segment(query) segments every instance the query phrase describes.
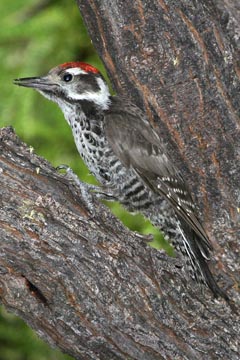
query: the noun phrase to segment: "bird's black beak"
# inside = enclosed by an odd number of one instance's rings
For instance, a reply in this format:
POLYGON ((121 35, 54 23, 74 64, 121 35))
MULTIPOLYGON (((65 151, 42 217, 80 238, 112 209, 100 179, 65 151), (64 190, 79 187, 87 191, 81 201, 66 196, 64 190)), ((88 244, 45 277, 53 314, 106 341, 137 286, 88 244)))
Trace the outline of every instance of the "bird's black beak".
POLYGON ((13 80, 13 82, 14 84, 19 86, 28 87, 38 90, 46 91, 50 91, 56 84, 52 82, 48 76, 45 76, 41 77, 36 77, 22 78, 13 80))

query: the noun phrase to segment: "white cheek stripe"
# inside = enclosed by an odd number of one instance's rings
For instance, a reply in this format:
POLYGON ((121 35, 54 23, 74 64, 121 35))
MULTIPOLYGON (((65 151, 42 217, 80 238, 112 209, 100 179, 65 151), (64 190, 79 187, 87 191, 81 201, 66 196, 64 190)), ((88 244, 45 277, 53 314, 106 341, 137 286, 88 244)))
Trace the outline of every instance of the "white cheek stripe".
POLYGON ((87 72, 77 67, 75 68, 71 68, 67 70, 67 73, 69 73, 73 75, 81 75, 79 74, 86 75, 87 73, 87 72))
POLYGON ((110 98, 109 100, 110 95, 109 90, 107 85, 101 78, 97 78, 96 80, 100 88, 101 89, 97 92, 86 92, 81 94, 77 94, 69 89, 68 94, 69 97, 74 100, 85 100, 92 101, 98 105, 104 110, 108 109, 110 102, 110 98))

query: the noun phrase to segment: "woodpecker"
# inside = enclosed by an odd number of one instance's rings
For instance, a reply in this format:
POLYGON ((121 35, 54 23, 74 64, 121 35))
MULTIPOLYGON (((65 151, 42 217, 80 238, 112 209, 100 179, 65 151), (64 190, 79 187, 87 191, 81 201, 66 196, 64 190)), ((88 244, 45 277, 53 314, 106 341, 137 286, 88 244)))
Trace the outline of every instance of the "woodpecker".
POLYGON ((212 246, 204 229, 198 218, 196 209, 184 178, 171 160, 161 139, 147 120, 146 116, 142 110, 124 98, 117 96, 111 96, 106 82, 98 70, 91 65, 81 62, 68 62, 51 69, 46 76, 24 78, 13 80, 16 85, 33 88, 60 107, 66 119, 72 130, 77 149, 89 169, 102 185, 100 193, 102 197, 119 201, 129 212, 140 212, 165 234, 166 238, 172 241, 175 246, 183 254, 186 261, 186 266, 194 279, 208 286, 215 297, 220 296, 228 301, 228 297, 217 284, 208 266, 212 246))

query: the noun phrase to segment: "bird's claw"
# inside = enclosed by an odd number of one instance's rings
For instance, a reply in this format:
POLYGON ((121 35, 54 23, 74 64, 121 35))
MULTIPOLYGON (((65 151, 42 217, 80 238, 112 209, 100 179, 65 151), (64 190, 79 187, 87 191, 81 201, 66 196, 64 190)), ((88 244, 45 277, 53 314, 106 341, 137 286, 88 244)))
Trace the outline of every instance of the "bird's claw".
POLYGON ((66 174, 66 175, 69 179, 70 180, 71 180, 78 185, 79 185, 79 182, 81 182, 78 177, 68 165, 62 164, 58 166, 57 165, 56 170, 59 171, 64 170, 66 174))
POLYGON ((67 178, 75 184, 80 190, 83 198, 89 209, 92 214, 94 214, 94 206, 93 197, 95 197, 100 200, 115 201, 116 199, 116 194, 112 194, 114 193, 108 189, 103 188, 105 187, 100 187, 95 185, 82 182, 78 177, 68 165, 63 164, 56 167, 57 170, 64 170, 66 173, 67 178))
POLYGON ((82 197, 90 212, 93 216, 95 213, 95 208, 93 200, 93 192, 96 187, 96 186, 86 183, 85 183, 78 178, 78 177, 68 165, 62 164, 56 167, 57 171, 61 170, 65 170, 67 178, 73 182, 80 190, 82 197))
POLYGON ((135 231, 134 234, 139 238, 147 242, 150 242, 154 240, 154 235, 152 234, 142 234, 138 232, 135 231))
POLYGON ((69 168, 70 169, 71 169, 68 165, 64 164, 61 164, 57 166, 56 169, 57 171, 64 170, 67 172, 69 168))

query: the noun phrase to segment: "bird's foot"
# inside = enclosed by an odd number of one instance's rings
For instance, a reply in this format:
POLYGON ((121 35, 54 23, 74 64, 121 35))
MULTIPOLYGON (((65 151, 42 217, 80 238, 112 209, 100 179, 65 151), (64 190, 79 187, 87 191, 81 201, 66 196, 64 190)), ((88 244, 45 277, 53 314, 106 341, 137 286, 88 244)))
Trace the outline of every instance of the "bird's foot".
POLYGON ((134 231, 134 234, 139 238, 147 242, 150 242, 154 240, 154 235, 152 234, 142 234, 138 232, 134 231))
POLYGON ((56 168, 59 172, 59 170, 64 170, 66 174, 67 179, 71 181, 79 188, 80 188, 81 194, 84 201, 93 216, 95 213, 95 209, 94 202, 93 198, 95 197, 100 200, 116 201, 116 198, 112 191, 96 185, 86 183, 80 180, 78 177, 69 166, 62 164, 64 165, 60 165, 56 168))
POLYGON ((59 171, 60 170, 64 170, 65 172, 65 177, 70 181, 74 183, 80 190, 83 199, 87 207, 90 211, 91 215, 95 213, 95 208, 93 198, 92 191, 94 191, 97 186, 83 182, 78 177, 69 166, 62 164, 64 165, 60 165, 55 168, 59 171))

